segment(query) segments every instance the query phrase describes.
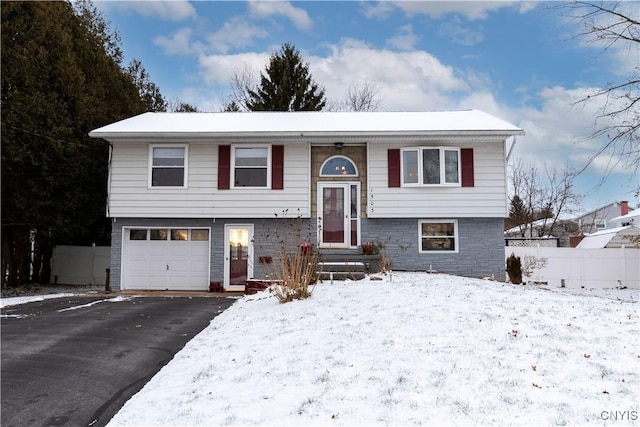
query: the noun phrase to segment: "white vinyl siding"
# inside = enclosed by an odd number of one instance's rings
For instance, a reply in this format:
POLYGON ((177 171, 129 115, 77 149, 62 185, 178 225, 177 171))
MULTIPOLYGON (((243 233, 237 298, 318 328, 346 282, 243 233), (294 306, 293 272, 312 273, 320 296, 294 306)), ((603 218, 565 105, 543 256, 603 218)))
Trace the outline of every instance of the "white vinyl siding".
POLYGON ((474 178, 475 182, 473 187, 422 186, 394 188, 388 188, 388 149, 405 148, 398 144, 368 143, 368 167, 367 216, 371 218, 440 218, 463 217, 505 217, 507 212, 506 201, 506 187, 504 141, 498 140, 494 142, 463 142, 450 148, 472 148, 474 152, 474 178))
POLYGON ((286 145, 284 151, 284 190, 274 190, 263 188, 246 188, 226 190, 218 190, 218 145, 213 143, 188 143, 188 188, 176 187, 149 188, 149 143, 124 141, 120 143, 114 143, 110 169, 108 211, 109 217, 194 218, 239 218, 270 218, 287 210, 308 218, 310 206, 309 198, 310 174, 310 150, 308 144, 296 144, 286 145))

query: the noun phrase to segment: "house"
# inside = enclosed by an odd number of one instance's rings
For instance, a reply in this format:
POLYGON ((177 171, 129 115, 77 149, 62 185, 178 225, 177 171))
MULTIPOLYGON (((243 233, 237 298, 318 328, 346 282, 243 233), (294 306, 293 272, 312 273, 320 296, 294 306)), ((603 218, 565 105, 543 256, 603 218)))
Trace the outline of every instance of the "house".
POLYGON ((611 219, 610 222, 611 223, 617 224, 617 226, 624 226, 633 225, 640 226, 640 208, 631 211, 627 213, 611 219))
POLYGON ((570 237, 579 231, 577 223, 569 219, 562 219, 544 218, 532 222, 518 225, 504 231, 505 241, 505 246, 513 246, 534 247, 538 246, 549 247, 570 247, 570 237), (551 236, 549 233, 551 229, 553 230, 551 236))
POLYGON ((602 230, 591 234, 584 237, 576 247, 584 249, 618 248, 624 247, 629 248, 640 248, 640 228, 630 225, 626 226, 602 230))
POLYGON ((628 214, 630 209, 628 201, 616 201, 607 205, 582 215, 574 219, 579 225, 580 231, 583 234, 589 234, 606 229, 615 228, 619 226, 615 221, 611 221, 616 217, 628 214))
POLYGON ((219 282, 227 290, 242 290, 247 280, 265 278, 265 254, 260 251, 283 212, 300 217, 311 232, 311 241, 324 254, 340 253, 346 255, 360 253, 362 241, 384 242, 387 256, 396 270, 430 270, 475 277, 505 277, 503 225, 507 210, 505 146, 509 138, 524 134, 522 129, 478 110, 427 112, 338 112, 146 113, 93 130, 88 135, 107 140, 110 145, 107 214, 112 220, 111 273, 112 289, 208 290, 211 282, 219 282))

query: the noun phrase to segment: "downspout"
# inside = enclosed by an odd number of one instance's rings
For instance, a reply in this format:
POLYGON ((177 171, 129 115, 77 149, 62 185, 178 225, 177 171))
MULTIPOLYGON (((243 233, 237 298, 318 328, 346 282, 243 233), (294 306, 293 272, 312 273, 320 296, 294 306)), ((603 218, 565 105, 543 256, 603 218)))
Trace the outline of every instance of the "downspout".
POLYGON ((112 163, 112 158, 113 146, 110 141, 109 143, 108 141, 109 146, 108 163, 108 170, 107 187, 106 210, 106 217, 109 218, 110 216, 109 208, 110 202, 111 183, 112 163))
MULTIPOLYGON (((509 218, 509 189, 508 191, 509 185, 508 166, 509 160, 513 152, 513 150, 516 144, 516 137, 517 136, 513 135, 513 141, 508 151, 505 161, 505 178, 504 176, 505 184, 505 198, 506 196, 505 205, 505 218, 509 218)), ((506 139, 505 141, 505 148, 506 146, 506 139)))
POLYGON ((510 148, 509 149, 506 159, 506 160, 507 165, 512 154, 517 141, 517 138, 514 134, 513 138, 513 142, 510 148))

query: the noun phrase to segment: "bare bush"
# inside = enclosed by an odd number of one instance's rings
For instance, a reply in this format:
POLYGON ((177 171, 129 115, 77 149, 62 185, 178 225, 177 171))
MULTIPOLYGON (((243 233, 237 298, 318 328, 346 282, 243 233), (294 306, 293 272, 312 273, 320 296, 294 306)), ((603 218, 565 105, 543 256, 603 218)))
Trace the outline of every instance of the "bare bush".
POLYGON ((277 221, 272 233, 264 237, 269 249, 268 256, 273 259, 273 263, 265 265, 267 276, 271 284, 269 291, 282 303, 300 299, 304 299, 310 296, 317 281, 320 253, 315 249, 310 232, 305 232, 301 215, 293 219, 285 217, 288 211, 284 211, 283 216, 277 221))

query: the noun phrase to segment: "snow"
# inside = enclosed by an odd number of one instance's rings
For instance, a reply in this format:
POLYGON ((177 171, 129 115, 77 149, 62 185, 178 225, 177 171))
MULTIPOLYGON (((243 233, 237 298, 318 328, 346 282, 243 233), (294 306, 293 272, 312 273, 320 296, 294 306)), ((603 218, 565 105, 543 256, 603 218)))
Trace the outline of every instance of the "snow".
POLYGON ((108 426, 143 425, 199 426, 252 425, 284 426, 481 425, 613 425, 625 419, 625 425, 638 424, 640 393, 640 339, 638 290, 596 290, 544 288, 425 273, 395 273, 378 280, 324 282, 318 285, 309 299, 280 304, 267 292, 242 297, 193 339, 115 415, 108 426))
POLYGON ((75 295, 73 293, 57 293, 53 294, 39 295, 34 295, 14 297, 0 298, 0 308, 3 308, 18 305, 25 304, 31 302, 41 301, 49 299, 66 297, 75 295))
POLYGON ((454 111, 409 112, 299 112, 187 113, 145 113, 90 131, 89 136, 97 138, 130 137, 135 135, 166 134, 197 134, 208 135, 236 133, 240 135, 258 133, 294 134, 298 135, 346 133, 392 133, 399 134, 408 133, 487 132, 499 132, 517 135, 524 133, 522 129, 486 113, 476 110, 460 110, 454 111))
POLYGON ((629 232, 637 231, 636 227, 630 225, 621 227, 606 229, 585 236, 583 240, 577 245, 577 248, 586 249, 601 249, 607 247, 610 241, 615 238, 617 234, 623 231, 629 230, 629 232))

